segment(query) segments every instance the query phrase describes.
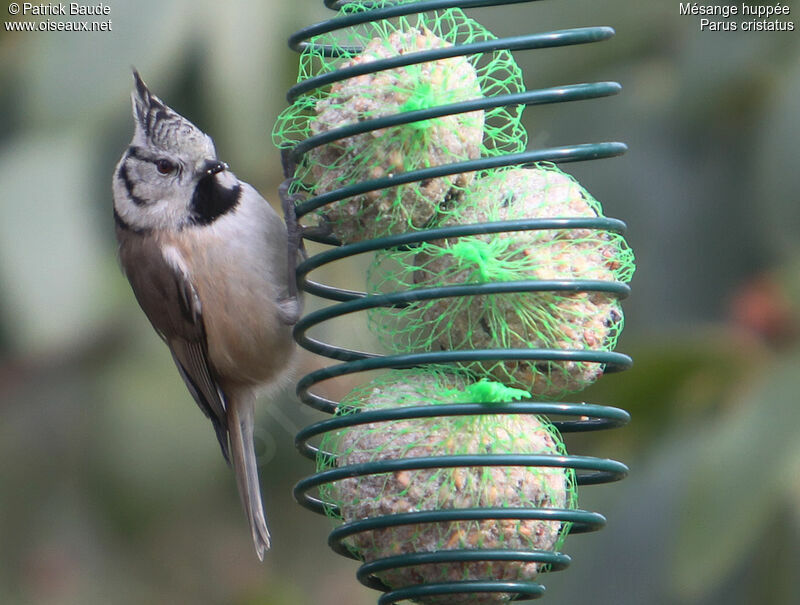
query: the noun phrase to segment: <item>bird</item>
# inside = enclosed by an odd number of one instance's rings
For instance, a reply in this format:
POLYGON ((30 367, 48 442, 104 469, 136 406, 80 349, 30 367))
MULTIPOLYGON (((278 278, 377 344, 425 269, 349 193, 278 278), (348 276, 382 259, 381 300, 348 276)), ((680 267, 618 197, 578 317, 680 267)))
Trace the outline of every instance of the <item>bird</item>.
POLYGON ((291 270, 295 261, 286 224, 254 187, 238 179, 226 164, 218 159, 213 139, 153 94, 134 68, 133 110, 134 136, 115 169, 112 181, 114 218, 121 267, 142 310, 168 348, 187 389, 212 424, 224 456, 233 467, 258 558, 262 561, 271 543, 263 507, 253 437, 256 396, 262 389, 284 387, 290 378, 294 349, 291 331, 301 312, 301 302, 291 270))

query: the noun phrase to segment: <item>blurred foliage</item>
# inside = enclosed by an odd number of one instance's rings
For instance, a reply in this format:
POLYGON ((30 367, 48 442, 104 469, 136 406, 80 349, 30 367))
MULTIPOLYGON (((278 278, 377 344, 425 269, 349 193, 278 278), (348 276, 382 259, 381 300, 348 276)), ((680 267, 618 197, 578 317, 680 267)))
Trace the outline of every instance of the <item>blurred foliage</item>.
MULTIPOLYGON (((255 562, 234 485, 204 417, 198 413, 116 266, 110 205, 110 174, 132 131, 129 114, 130 66, 135 65, 158 94, 214 136, 222 157, 274 202, 281 167, 268 135, 296 73, 297 56, 284 43, 290 31, 330 16, 320 2, 178 0, 110 1, 111 33, 0 33, 0 521, 0 603, 37 605, 110 603, 343 604, 373 603, 376 596, 356 583, 353 563, 332 554, 326 545, 327 522, 293 504, 290 487, 313 466, 293 450, 292 433, 315 417, 286 393, 261 409, 262 478, 275 544, 264 565, 255 562)), ((800 137, 800 33, 699 32, 699 18, 678 15, 678 0, 655 2, 555 0, 471 12, 498 36, 598 24, 617 28, 615 39, 591 46, 517 53, 529 87, 618 79, 625 89, 615 98, 525 110, 532 147, 604 140, 625 140, 632 149, 623 158, 566 166, 602 202, 607 214, 625 219, 639 264, 620 348, 637 360, 630 372, 605 378, 583 397, 632 410, 631 426, 566 443, 576 453, 622 457, 632 474, 620 484, 581 490, 581 506, 607 515, 610 527, 595 535, 573 536, 565 545, 574 565, 543 578, 553 603, 790 604, 800 600, 800 405, 800 339, 800 193, 795 146, 800 137)), ((326 278, 358 289, 363 283, 363 262, 332 268, 326 278)), ((347 325, 330 328, 332 338, 357 338, 364 349, 374 346, 370 337, 347 325)), ((321 363, 307 355, 297 375, 321 363)), ((797 29, 800 3, 789 1, 797 29)))

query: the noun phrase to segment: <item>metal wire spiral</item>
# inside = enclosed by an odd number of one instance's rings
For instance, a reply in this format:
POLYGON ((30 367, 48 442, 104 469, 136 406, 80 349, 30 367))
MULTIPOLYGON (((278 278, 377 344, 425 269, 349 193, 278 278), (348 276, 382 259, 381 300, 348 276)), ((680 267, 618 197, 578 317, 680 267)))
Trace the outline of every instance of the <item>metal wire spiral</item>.
MULTIPOLYGON (((603 351, 542 349, 493 349, 420 352, 384 356, 326 343, 309 336, 310 329, 338 317, 378 307, 399 307, 416 301, 450 297, 529 292, 605 292, 624 299, 630 288, 624 283, 588 280, 520 281, 442 286, 378 295, 331 286, 308 279, 311 272, 339 260, 377 250, 402 247, 447 237, 547 229, 585 229, 621 233, 626 229, 622 221, 605 217, 552 219, 530 219, 442 227, 342 245, 330 236, 313 236, 308 239, 334 246, 303 261, 296 270, 300 289, 333 303, 302 318, 295 328, 295 339, 304 349, 338 362, 300 378, 296 390, 304 404, 334 415, 338 403, 310 390, 322 381, 383 368, 405 368, 486 360, 581 361, 602 364, 606 373, 627 369, 633 362, 624 354, 603 351)), ((523 401, 490 407, 477 403, 394 408, 333 417, 304 428, 295 438, 299 451, 312 460, 324 454, 316 444, 325 433, 357 425, 421 418, 491 414, 544 414, 562 434, 620 427, 629 421, 629 413, 614 407, 581 403, 523 401)), ((516 599, 539 598, 545 587, 536 582, 484 580, 421 584, 392 590, 375 576, 383 571, 424 564, 494 561, 539 562, 550 572, 566 568, 571 558, 561 552, 490 549, 415 552, 381 559, 361 565, 356 578, 366 586, 385 592, 377 603, 384 605, 404 600, 463 593, 505 593, 516 599)), ((313 494, 319 486, 345 478, 418 469, 505 466, 574 468, 578 486, 618 481, 628 473, 625 465, 613 460, 577 455, 486 454, 404 458, 337 467, 303 479, 295 486, 295 497, 302 506, 320 514, 331 507, 313 494)), ((563 163, 610 157, 624 153, 626 146, 616 141, 539 149, 436 166, 357 183, 300 202, 294 207, 298 219, 323 206, 362 193, 433 178, 503 166, 523 166, 541 162, 563 163)), ((503 106, 545 104, 597 98, 618 93, 621 87, 612 81, 525 91, 396 114, 348 125, 302 140, 289 153, 295 163, 311 148, 368 131, 454 114, 503 106)), ((519 51, 589 43, 608 39, 615 33, 609 27, 587 27, 436 48, 364 63, 300 81, 288 91, 289 103, 310 91, 356 75, 418 63, 498 49, 519 51)), ((606 521, 598 512, 576 509, 498 507, 436 510, 389 515, 344 523, 329 535, 330 548, 346 557, 355 558, 344 541, 355 534, 394 526, 485 519, 556 520, 570 524, 570 534, 598 530, 606 521)), ((363 22, 456 7, 471 8, 514 4, 536 0, 426 0, 389 6, 366 3, 372 10, 334 18, 303 29, 290 36, 289 47, 302 52, 312 36, 351 27, 363 22)), ((324 0, 327 7, 336 10, 344 1, 324 0)), ((324 54, 333 50, 315 47, 324 54)))

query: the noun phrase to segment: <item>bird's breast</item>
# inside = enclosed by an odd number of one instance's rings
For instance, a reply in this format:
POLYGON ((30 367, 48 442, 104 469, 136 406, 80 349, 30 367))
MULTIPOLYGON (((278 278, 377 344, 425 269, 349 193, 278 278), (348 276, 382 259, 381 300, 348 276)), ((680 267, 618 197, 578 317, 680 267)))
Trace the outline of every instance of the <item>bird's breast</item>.
POLYGON ((192 281, 202 305, 202 315, 207 338, 209 359, 222 383, 253 385, 269 382, 277 377, 289 364, 293 347, 290 328, 279 320, 278 301, 283 295, 283 280, 274 278, 286 271, 286 265, 279 262, 286 254, 275 256, 272 245, 285 246, 285 242, 271 242, 264 230, 258 226, 269 217, 253 215, 224 217, 209 226, 199 227, 177 238, 176 244, 188 261, 192 281))

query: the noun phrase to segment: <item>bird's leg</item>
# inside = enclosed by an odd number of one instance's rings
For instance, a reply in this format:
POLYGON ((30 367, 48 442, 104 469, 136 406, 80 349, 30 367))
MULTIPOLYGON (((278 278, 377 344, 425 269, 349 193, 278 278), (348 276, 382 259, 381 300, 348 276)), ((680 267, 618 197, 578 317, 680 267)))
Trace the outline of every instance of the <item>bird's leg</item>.
POLYGON ((300 299, 298 295, 297 272, 298 257, 307 258, 304 242, 304 236, 328 236, 332 233, 330 226, 326 223, 311 227, 301 225, 298 220, 296 210, 296 203, 305 199, 302 193, 290 193, 291 188, 295 181, 297 164, 289 149, 283 149, 281 153, 282 168, 285 179, 279 186, 279 194, 287 228, 288 260, 288 298, 281 302, 281 307, 285 312, 284 320, 293 325, 299 318, 301 311, 300 299))
POLYGON ((283 322, 292 325, 299 319, 301 312, 300 299, 298 295, 297 272, 298 256, 306 257, 303 241, 303 228, 298 221, 295 209, 295 202, 301 197, 296 194, 290 194, 289 190, 294 180, 293 178, 286 178, 279 187, 279 194, 284 214, 284 219, 287 227, 288 265, 288 297, 278 302, 283 314, 283 322))
POLYGON ((289 180, 294 179, 296 172, 297 162, 292 153, 293 149, 283 148, 281 151, 281 162, 284 179, 289 180))

